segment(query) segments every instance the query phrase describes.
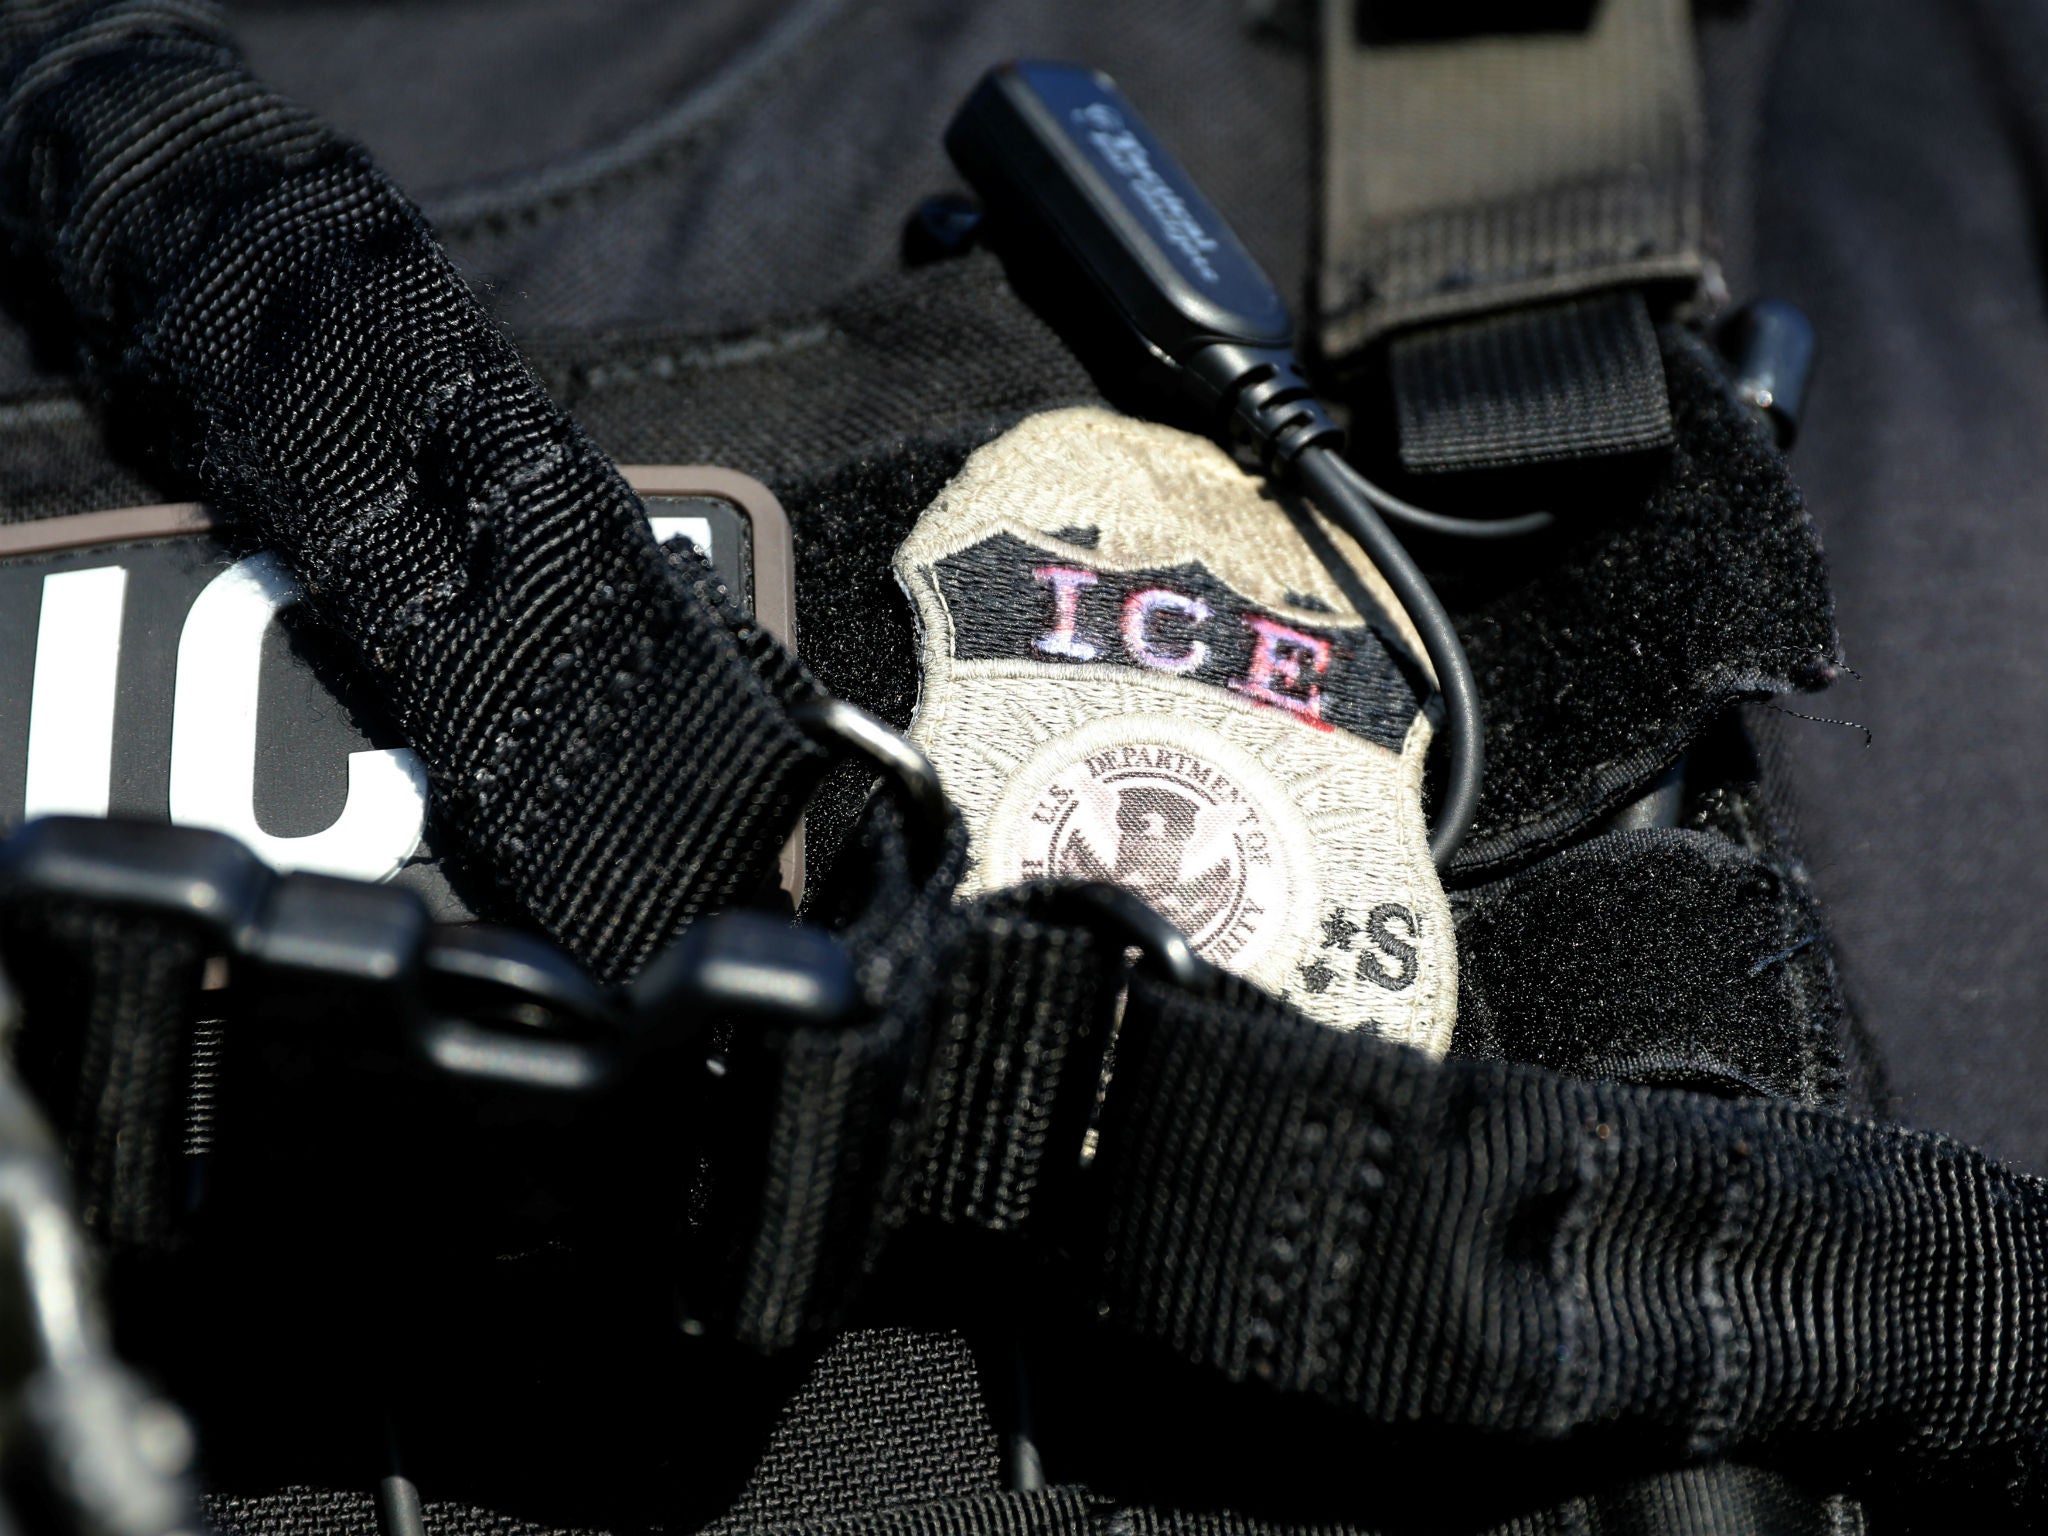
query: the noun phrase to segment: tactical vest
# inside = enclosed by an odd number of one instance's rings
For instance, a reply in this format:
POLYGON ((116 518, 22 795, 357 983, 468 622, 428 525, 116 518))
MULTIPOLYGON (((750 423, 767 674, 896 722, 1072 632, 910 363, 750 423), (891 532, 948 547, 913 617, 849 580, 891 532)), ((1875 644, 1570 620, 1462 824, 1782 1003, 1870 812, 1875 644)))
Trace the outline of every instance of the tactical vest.
MULTIPOLYGON (((489 52, 496 23, 422 7, 411 60, 369 19, 163 0, 0 5, 0 194, 20 355, 0 361, 0 818, 0 960, 19 1002, 13 1066, 52 1127, 122 1350, 193 1427, 47 1321, 88 1289, 46 1146, 12 1234, 26 1309, 21 1506, 108 1531, 335 1532, 1796 1532, 2013 1526, 2041 1517, 2048 1400, 2048 1187, 1958 1143, 1896 1123, 1790 830, 1767 699, 1828 685, 1843 665, 1817 538, 1785 458, 1811 356, 1795 315, 1729 301, 1741 94, 1702 92, 1694 19, 1678 0, 1528 6, 927 7, 825 0, 559 22, 647 31, 465 75, 504 114, 616 74, 621 101, 523 159, 479 129, 420 136, 395 181, 366 152, 378 91, 349 84, 340 132, 261 81, 250 61, 422 93, 434 49, 489 52), (990 64, 1023 51, 1111 68, 1310 317, 1311 369, 1361 460, 1402 494, 1470 524, 1544 511, 1510 538, 1412 537, 1472 661, 1489 761, 1476 821, 1439 879, 1421 838, 1442 701, 1413 617, 1375 575, 1323 585, 1312 518, 1184 420, 1146 420, 1114 371, 1046 323, 1031 264, 979 226, 939 145, 948 116, 990 64), (61 1232, 61 1285, 32 1260, 42 1230, 61 1232), (86 1405, 35 1415, 44 1380, 86 1405)), ((1132 187, 1200 252, 1171 184, 1112 144, 1132 187)), ((1709 18, 1709 66, 1746 36, 1709 18)))

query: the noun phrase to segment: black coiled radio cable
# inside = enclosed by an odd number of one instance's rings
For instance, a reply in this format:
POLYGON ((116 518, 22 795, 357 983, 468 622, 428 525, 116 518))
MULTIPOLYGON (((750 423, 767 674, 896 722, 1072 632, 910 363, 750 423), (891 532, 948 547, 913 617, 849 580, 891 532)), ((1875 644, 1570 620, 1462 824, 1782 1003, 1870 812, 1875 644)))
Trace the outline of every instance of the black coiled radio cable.
POLYGON ((1365 480, 1341 455, 1342 433, 1317 401, 1297 363, 1292 316, 1269 279, 1104 74, 1072 65, 1019 61, 991 71, 960 111, 947 135, 948 151, 981 196, 992 232, 1024 267, 1065 273, 1066 285, 1038 285, 1053 301, 1047 318, 1070 332, 1094 329, 1104 306, 1140 344, 1126 355, 1222 414, 1229 435, 1351 537, 1378 569, 1416 630, 1444 700, 1448 769, 1431 830, 1431 853, 1440 868, 1448 865, 1474 821, 1484 776, 1484 729, 1471 665, 1443 603, 1381 514, 1417 530, 1445 536, 1501 538, 1539 531, 1552 523, 1547 512, 1469 523, 1414 507, 1365 480))

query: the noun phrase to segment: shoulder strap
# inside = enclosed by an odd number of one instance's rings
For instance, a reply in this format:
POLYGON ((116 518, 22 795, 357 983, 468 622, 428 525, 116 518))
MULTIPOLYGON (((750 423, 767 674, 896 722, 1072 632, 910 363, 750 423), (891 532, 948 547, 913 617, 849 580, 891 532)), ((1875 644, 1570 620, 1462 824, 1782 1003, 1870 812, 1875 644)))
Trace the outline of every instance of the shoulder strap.
MULTIPOLYGON (((1077 1139, 1048 1137, 1039 1147, 1037 1186, 1055 1193, 1028 1212, 921 1198, 933 1215, 1038 1233, 1107 1322, 1184 1363, 1390 1428, 1423 1424, 1682 1457, 1762 1450, 1903 1474, 1965 1477, 2034 1509, 2048 1490, 2048 1186, 1942 1137, 1772 1101, 1719 1099, 1458 1058, 1437 1062, 1361 1033, 1334 1032, 1220 972, 1193 991, 1139 969, 1130 982, 1088 1168, 1077 1139)), ((987 1132, 961 1146, 968 1113, 926 1102, 921 1167, 989 1166, 999 1153, 987 1132)), ((981 1030, 982 1083, 1013 1082, 1048 1055, 1043 1033, 981 1030)), ((1044 931, 1029 945, 999 941, 1026 969, 989 990, 1028 997, 1050 983, 1028 972, 1062 950, 1044 931)), ((975 925, 982 958, 1015 919, 990 913, 975 925)), ((958 1040, 961 1019, 941 1011, 935 1038, 958 1040)), ((1096 1080, 1084 1070, 1066 1091, 1092 1100, 1096 1080)))
MULTIPOLYGON (((546 1025, 463 1024, 460 995, 434 989, 468 975, 404 924, 363 922, 361 891, 388 905, 404 893, 301 876, 251 888, 241 917, 210 835, 162 828, 157 863, 139 870, 106 823, 46 821, 10 842, 0 873, 8 961, 25 982, 24 1040, 50 1040, 66 1009, 91 1021, 89 1063, 30 1060, 73 1149, 114 1148, 103 1231, 131 1207, 121 1182, 151 1177, 119 1144, 130 1123, 173 1152, 160 1092, 131 1091, 150 1062, 178 1059, 172 1015, 92 934, 96 906, 184 921, 260 983, 236 1001, 241 1021, 263 1017, 266 968, 286 987, 230 1069, 209 1164, 224 1189, 329 1164, 334 1173, 260 1208, 294 1211, 314 1243, 361 1230, 367 1213, 415 1241, 504 1197, 459 1136, 396 1141, 402 1160, 377 1177, 344 1132, 309 1148, 304 1128, 322 1123, 436 1127, 435 1102, 527 1115, 543 1132, 561 1209, 624 1224, 607 1241, 625 1252, 691 1210, 694 1245, 669 1257, 700 1324, 766 1351, 797 1346, 838 1322, 892 1230, 913 1221, 992 1235, 1154 1359, 1253 1389, 1223 1407, 1257 1415, 1276 1402, 1387 1430, 1457 1431, 1597 1452, 1619 1469, 1715 1454, 1763 1454, 1929 1482, 2038 1512, 2048 1487, 2048 1187, 1944 1138, 1778 1101, 1722 1099, 1461 1058, 1436 1061, 1363 1033, 1335 1032, 1222 972, 1125 972, 1125 944, 1154 939, 1063 887, 1030 888, 954 913, 944 898, 964 850, 956 832, 927 876, 890 875, 844 940, 858 979, 823 989, 786 928, 768 944, 724 923, 696 925, 632 999, 639 1019, 600 1031, 537 997, 546 1025), (719 1106, 675 1122, 650 1110, 693 1104, 706 1052, 721 1060, 719 1106), (61 910, 79 968, 46 951, 40 914, 61 910), (388 933, 406 937, 388 961, 345 946, 388 933), (279 1124, 270 1083, 313 1097, 279 1124), (139 1106, 133 1122, 92 1119, 127 1093, 139 1106), (196 853, 214 861, 206 878, 167 878, 196 853)), ((945 1296, 922 1288, 892 1300, 897 1314, 947 1321, 945 1296)), ((905 866, 892 834, 873 850, 885 871, 905 866)), ((473 1222, 479 1258, 503 1233, 473 1222)))
POLYGON ((253 542, 282 552, 320 615, 349 638, 430 774, 437 807, 488 907, 528 915, 607 979, 629 973, 680 924, 765 878, 821 760, 786 710, 817 691, 793 658, 730 604, 704 561, 656 547, 632 492, 586 435, 551 401, 445 259, 420 215, 360 151, 255 83, 209 5, 177 0, 79 1, 9 9, 0 21, 0 217, 40 262, 76 316, 86 363, 132 412, 130 423, 253 542))

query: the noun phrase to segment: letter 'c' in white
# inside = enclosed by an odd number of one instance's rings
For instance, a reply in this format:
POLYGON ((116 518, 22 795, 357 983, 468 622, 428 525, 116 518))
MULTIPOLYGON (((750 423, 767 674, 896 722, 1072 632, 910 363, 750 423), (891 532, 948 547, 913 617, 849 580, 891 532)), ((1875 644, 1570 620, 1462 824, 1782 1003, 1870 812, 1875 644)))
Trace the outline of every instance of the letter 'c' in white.
POLYGON ((1211 616, 1209 604, 1166 588, 1152 588, 1133 593, 1125 602, 1121 632, 1132 658, 1149 669, 1176 675, 1182 675, 1200 668, 1207 658, 1209 649, 1205 641, 1195 640, 1179 655, 1160 650, 1153 642, 1149 628, 1153 614, 1161 610, 1179 614, 1191 625, 1204 625, 1211 616))
POLYGON ((186 618, 179 645, 174 701, 169 794, 172 821, 225 832, 243 841, 264 861, 280 871, 306 870, 369 881, 388 879, 416 852, 424 827, 429 794, 423 765, 409 748, 351 752, 346 803, 338 819, 321 832, 295 837, 274 836, 259 828, 254 807, 259 682, 264 635, 277 615, 300 598, 295 581, 277 557, 267 553, 246 558, 223 572, 202 591, 186 618))

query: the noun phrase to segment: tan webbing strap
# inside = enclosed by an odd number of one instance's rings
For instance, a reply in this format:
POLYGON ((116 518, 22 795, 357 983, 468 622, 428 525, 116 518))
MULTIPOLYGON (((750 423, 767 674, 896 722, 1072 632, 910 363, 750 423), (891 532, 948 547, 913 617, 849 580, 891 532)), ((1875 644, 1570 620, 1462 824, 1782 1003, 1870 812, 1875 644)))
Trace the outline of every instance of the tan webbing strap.
POLYGON ((1369 42, 1355 0, 1325 0, 1325 246, 1320 300, 1324 351, 1339 358, 1396 329, 1607 288, 1651 283, 1689 289, 1703 277, 1700 163, 1703 135, 1697 66, 1687 0, 1600 0, 1586 30, 1386 44, 1369 42))

